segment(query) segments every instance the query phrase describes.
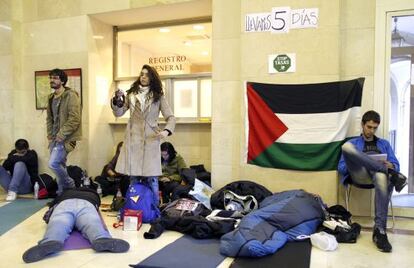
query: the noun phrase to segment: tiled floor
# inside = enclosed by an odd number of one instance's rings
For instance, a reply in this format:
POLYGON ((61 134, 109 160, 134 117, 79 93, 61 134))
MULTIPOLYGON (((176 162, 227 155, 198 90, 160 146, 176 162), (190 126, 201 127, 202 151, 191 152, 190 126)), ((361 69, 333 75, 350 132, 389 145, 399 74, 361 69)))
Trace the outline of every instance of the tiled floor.
MULTIPOLYGON (((135 264, 180 237, 180 233, 169 231, 164 232, 160 238, 153 240, 146 240, 142 237, 144 232, 150 228, 146 223, 138 232, 124 231, 112 228, 112 224, 115 220, 112 213, 103 213, 103 217, 113 236, 127 240, 131 246, 129 252, 121 254, 101 253, 96 253, 91 249, 64 251, 55 256, 47 258, 39 262, 31 264, 25 264, 22 260, 21 256, 26 249, 34 245, 42 238, 46 225, 41 219, 46 207, 0 237, 0 267, 57 267, 61 268, 70 267, 126 267, 130 264, 135 264)), ((312 248, 311 263, 312 268, 325 268, 332 267, 339 268, 360 267, 388 267, 405 268, 414 267, 414 235, 399 234, 398 230, 394 233, 389 233, 389 239, 393 246, 393 252, 388 254, 379 252, 371 242, 371 231, 363 231, 356 244, 340 244, 338 249, 333 252, 325 252, 316 248, 312 248)), ((414 219, 398 219, 395 227, 414 230, 414 219)), ((232 259, 228 258, 219 265, 219 268, 229 267, 232 259)), ((0 206, 4 204, 5 194, 0 192, 0 206)), ((105 199, 102 203, 107 203, 110 199, 105 199)), ((188 267, 197 267, 190 263, 188 267)))

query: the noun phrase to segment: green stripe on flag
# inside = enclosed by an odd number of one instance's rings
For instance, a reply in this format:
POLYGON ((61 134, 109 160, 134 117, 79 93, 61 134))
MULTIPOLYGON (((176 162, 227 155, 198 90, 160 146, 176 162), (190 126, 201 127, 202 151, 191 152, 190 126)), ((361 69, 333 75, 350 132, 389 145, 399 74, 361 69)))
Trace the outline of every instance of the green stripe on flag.
POLYGON ((249 164, 254 164, 259 166, 273 168, 298 170, 311 171, 319 171, 336 170, 340 155, 341 155, 341 145, 346 141, 338 141, 336 142, 317 144, 302 144, 280 143, 275 142, 253 160, 249 161, 249 164))

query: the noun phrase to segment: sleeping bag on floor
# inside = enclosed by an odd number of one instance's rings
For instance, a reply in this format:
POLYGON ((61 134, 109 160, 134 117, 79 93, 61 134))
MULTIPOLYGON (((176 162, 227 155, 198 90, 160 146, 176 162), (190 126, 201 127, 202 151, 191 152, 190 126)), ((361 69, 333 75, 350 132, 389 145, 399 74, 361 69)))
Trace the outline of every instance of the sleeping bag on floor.
POLYGON ((221 254, 232 257, 240 256, 251 257, 259 257, 272 254, 284 245, 289 240, 294 240, 299 234, 309 235, 315 232, 317 228, 323 220, 324 216, 322 202, 319 197, 306 192, 302 190, 292 190, 274 194, 264 199, 260 204, 259 209, 253 211, 246 215, 235 230, 222 236, 221 238, 220 249, 221 254))

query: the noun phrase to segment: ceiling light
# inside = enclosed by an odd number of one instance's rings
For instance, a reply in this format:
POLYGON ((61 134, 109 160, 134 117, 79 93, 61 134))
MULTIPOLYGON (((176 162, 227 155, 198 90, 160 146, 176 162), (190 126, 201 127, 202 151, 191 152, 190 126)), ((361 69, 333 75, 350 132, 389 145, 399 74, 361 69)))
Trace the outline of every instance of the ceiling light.
POLYGON ((210 55, 209 54, 209 52, 207 51, 203 51, 202 50, 201 55, 206 56, 210 55))
POLYGON ((196 30, 203 30, 206 28, 202 25, 193 25, 193 29, 196 30))
POLYGON ((93 38, 96 39, 104 39, 104 36, 100 35, 93 35, 93 38))
POLYGON ((163 33, 167 33, 171 31, 169 28, 161 28, 160 27, 159 32, 163 33))

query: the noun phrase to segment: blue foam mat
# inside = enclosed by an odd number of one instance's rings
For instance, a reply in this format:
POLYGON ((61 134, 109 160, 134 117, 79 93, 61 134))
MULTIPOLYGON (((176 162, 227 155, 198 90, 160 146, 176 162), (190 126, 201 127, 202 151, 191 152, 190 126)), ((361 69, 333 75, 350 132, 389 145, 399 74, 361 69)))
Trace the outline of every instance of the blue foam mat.
POLYGON ((18 199, 0 207, 0 235, 2 235, 20 223, 44 207, 49 200, 47 199, 42 200, 26 199, 18 199))

